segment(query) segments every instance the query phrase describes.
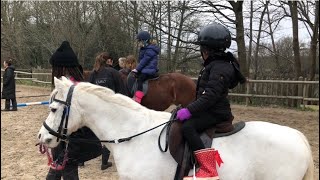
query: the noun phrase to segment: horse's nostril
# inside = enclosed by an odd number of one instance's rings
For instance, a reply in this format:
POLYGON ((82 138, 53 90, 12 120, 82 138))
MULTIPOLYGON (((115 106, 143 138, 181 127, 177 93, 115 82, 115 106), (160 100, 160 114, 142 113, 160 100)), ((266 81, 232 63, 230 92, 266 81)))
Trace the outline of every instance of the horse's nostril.
POLYGON ((46 140, 45 138, 45 143, 48 144, 53 140, 51 138, 47 138, 46 140))
POLYGON ((38 137, 39 140, 41 138, 41 134, 39 134, 38 137))

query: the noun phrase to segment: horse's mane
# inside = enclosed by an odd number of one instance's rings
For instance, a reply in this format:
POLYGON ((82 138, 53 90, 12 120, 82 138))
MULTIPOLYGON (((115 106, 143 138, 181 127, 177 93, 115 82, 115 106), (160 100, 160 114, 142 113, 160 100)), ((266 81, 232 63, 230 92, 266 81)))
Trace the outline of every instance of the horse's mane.
POLYGON ((137 103, 136 103, 130 98, 126 96, 121 94, 115 93, 111 89, 93 84, 86 82, 82 82, 77 84, 77 89, 80 91, 84 91, 87 93, 92 94, 99 97, 101 99, 105 101, 111 102, 131 109, 139 111, 140 110, 146 110, 147 108, 137 103))

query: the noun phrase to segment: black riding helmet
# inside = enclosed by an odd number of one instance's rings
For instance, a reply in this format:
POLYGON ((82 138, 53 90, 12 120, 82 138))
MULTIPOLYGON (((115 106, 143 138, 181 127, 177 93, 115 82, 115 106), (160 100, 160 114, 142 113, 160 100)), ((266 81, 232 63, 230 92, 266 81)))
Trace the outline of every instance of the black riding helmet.
POLYGON ((218 23, 212 23, 202 28, 199 33, 197 42, 195 43, 201 46, 206 46, 213 49, 221 49, 225 50, 225 49, 230 47, 231 43, 231 35, 228 29, 222 25, 218 23))
POLYGON ((150 40, 151 39, 151 35, 146 31, 141 31, 137 34, 136 39, 139 40, 144 40, 142 41, 150 40))

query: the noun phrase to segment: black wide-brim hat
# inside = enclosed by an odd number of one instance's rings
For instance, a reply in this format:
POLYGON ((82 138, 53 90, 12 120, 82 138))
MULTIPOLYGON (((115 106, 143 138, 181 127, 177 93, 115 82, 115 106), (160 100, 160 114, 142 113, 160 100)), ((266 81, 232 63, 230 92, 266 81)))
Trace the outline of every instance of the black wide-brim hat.
POLYGON ((63 41, 59 48, 56 51, 51 57, 49 61, 52 66, 56 66, 71 67, 76 67, 80 65, 78 61, 78 59, 76 55, 71 47, 69 42, 67 41, 63 41))

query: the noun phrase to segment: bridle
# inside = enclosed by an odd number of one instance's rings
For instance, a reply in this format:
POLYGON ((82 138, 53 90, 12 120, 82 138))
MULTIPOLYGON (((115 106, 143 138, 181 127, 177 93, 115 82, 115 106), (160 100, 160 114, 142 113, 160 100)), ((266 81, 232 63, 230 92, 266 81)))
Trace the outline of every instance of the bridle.
POLYGON ((67 96, 66 101, 59 100, 55 98, 56 94, 53 95, 51 99, 51 102, 54 101, 62 104, 65 105, 61 119, 60 124, 57 131, 54 130, 47 125, 45 121, 43 122, 43 126, 50 132, 48 133, 56 137, 58 142, 60 138, 62 141, 66 141, 68 140, 67 131, 69 116, 70 109, 72 96, 75 85, 72 85, 69 89, 67 96), (63 125, 64 123, 64 127, 63 129, 63 125))
POLYGON ((163 123, 154 127, 137 134, 133 135, 129 137, 111 140, 92 140, 80 138, 71 138, 67 135, 67 131, 69 115, 71 103, 72 96, 75 85, 72 85, 69 89, 67 96, 66 101, 59 100, 55 98, 56 93, 51 97, 51 102, 54 101, 65 105, 62 117, 61 118, 60 124, 57 132, 55 131, 47 125, 45 121, 43 122, 43 126, 50 132, 48 133, 56 137, 57 137, 57 141, 60 139, 68 143, 69 141, 70 140, 75 141, 79 141, 95 143, 99 142, 110 143, 114 143, 116 144, 128 141, 135 137, 139 136, 157 128, 161 126, 166 125, 161 132, 158 139, 158 143, 159 147, 162 152, 166 152, 168 148, 168 131, 166 134, 166 146, 164 150, 162 148, 160 144, 160 137, 164 130, 165 129, 170 129, 170 126, 173 121, 175 121, 176 113, 181 107, 181 105, 180 105, 175 109, 172 112, 172 114, 169 121, 163 123), (63 131, 62 132, 62 128, 64 121, 65 120, 63 131), (167 125, 170 124, 169 126, 167 125))

